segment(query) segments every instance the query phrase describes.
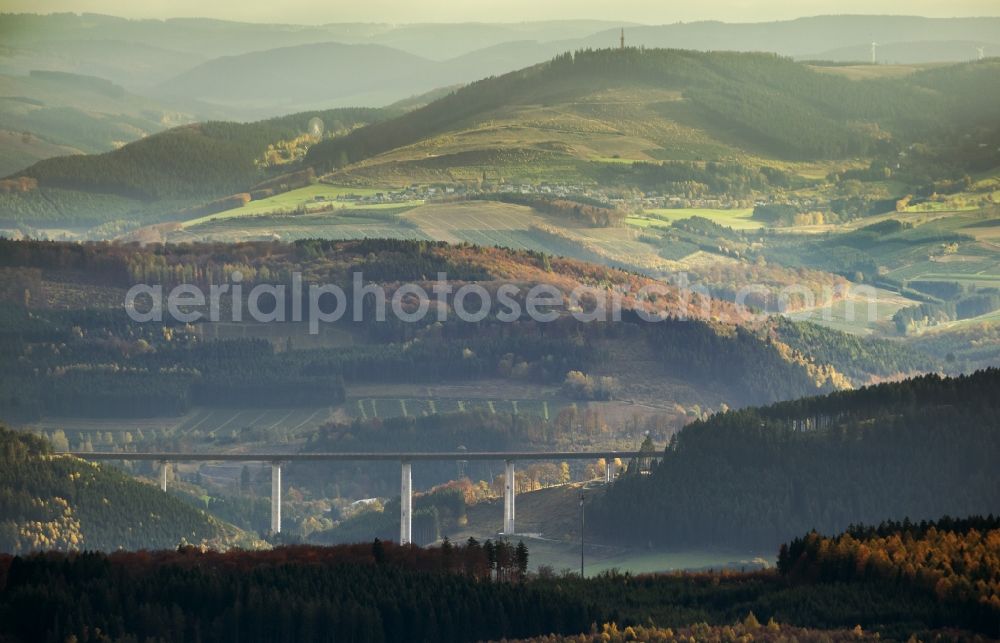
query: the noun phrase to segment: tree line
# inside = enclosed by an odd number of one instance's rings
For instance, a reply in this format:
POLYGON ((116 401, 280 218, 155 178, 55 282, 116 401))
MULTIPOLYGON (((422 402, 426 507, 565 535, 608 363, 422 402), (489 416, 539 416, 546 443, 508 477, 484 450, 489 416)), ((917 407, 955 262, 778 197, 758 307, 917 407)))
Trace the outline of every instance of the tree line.
MULTIPOLYGON (((185 546, 171 551, 61 554, 48 552, 21 557, 0 556, 0 621, 4 635, 13 642, 47 640, 91 640, 98 635, 115 640, 315 641, 468 641, 586 633, 597 623, 614 624, 615 629, 650 632, 657 628, 682 629, 702 638, 740 621, 748 632, 771 631, 770 621, 801 627, 818 627, 867 632, 888 638, 933 637, 935 628, 949 628, 950 634, 991 633, 911 584, 877 579, 831 582, 822 580, 793 582, 775 572, 634 575, 611 572, 587 579, 543 571, 537 574, 498 575, 486 546, 475 541, 426 549, 380 541, 332 547, 285 546, 262 552, 232 551, 224 554, 185 546)), ((513 569, 523 567, 524 558, 513 548, 513 569)), ((599 640, 616 640, 610 627, 599 640)))

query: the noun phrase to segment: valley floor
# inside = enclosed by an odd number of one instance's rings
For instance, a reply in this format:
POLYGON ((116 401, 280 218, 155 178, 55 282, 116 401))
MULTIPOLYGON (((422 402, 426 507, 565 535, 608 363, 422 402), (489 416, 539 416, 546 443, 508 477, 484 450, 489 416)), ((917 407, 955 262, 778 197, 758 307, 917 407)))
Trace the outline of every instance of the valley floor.
MULTIPOLYGON (((580 562, 579 500, 581 492, 591 497, 604 493, 604 485, 598 482, 565 484, 516 495, 516 519, 517 535, 510 537, 512 541, 523 540, 531 553, 529 564, 532 571, 547 568, 555 572, 579 570, 580 562)), ((611 569, 640 573, 711 569, 752 570, 773 567, 776 552, 742 551, 717 548, 662 550, 629 548, 598 543, 584 543, 584 574, 591 576, 611 569)), ((502 529, 503 499, 472 505, 468 511, 468 523, 447 535, 453 542, 462 543, 472 536, 481 541, 496 537, 502 529)))

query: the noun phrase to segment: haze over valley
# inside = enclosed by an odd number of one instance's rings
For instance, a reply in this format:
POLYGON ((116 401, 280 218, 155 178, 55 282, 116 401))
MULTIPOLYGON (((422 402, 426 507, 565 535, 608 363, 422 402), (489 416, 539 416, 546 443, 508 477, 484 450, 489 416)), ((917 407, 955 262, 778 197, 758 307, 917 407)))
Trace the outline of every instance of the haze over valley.
POLYGON ((88 14, 109 4, 43 1, 35 13, 0 13, 0 641, 311 640, 979 640, 1000 635, 1000 148, 1000 17, 972 1, 910 17, 884 1, 869 7, 708 2, 698 17, 639 1, 597 11, 488 2, 480 6, 377 3, 343 6, 339 22, 305 0, 286 7, 217 4, 198 18, 158 3, 88 14))

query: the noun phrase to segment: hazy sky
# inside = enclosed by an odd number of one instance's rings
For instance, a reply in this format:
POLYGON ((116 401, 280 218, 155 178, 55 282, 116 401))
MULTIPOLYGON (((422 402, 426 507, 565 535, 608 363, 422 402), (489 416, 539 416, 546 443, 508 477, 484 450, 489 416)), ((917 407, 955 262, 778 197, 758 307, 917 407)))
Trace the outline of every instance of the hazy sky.
POLYGON ((140 18, 157 18, 198 16, 245 21, 313 24, 327 22, 437 22, 490 21, 511 22, 573 18, 595 18, 659 24, 708 19, 731 21, 762 21, 823 14, 866 13, 921 15, 938 17, 1000 15, 1000 0, 702 0, 698 2, 671 0, 279 0, 68 0, 0 0, 0 11, 44 13, 55 12, 92 12, 140 18))

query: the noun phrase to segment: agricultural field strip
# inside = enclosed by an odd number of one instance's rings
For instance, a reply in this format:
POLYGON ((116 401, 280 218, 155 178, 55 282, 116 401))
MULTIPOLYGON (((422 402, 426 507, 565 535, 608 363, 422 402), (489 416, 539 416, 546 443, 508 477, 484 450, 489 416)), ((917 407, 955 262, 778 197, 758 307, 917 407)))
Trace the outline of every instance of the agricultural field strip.
POLYGON ((250 409, 238 410, 199 407, 181 418, 136 419, 118 418, 99 419, 87 418, 50 418, 28 425, 25 429, 49 432, 63 429, 69 436, 95 432, 118 434, 140 431, 147 435, 190 437, 200 428, 211 429, 204 433, 206 437, 217 438, 220 431, 235 424, 244 427, 263 427, 265 432, 284 430, 290 434, 303 428, 322 423, 331 411, 331 407, 280 409, 250 409), (240 421, 241 416, 251 416, 248 420, 240 421))
POLYGON ((271 424, 266 427, 265 430, 270 431, 275 429, 284 422, 294 413, 295 413, 295 409, 292 409, 278 420, 271 424))
POLYGON ((204 417, 199 421, 189 428, 182 434, 186 436, 190 435, 210 417, 212 416, 215 411, 214 410, 210 410, 205 413, 204 417))
POLYGON ((175 418, 146 419, 148 418, 124 419, 115 418, 106 419, 63 417, 45 417, 38 421, 25 425, 26 429, 45 431, 63 430, 66 434, 76 434, 94 432, 124 433, 140 430, 145 433, 152 432, 170 434, 187 421, 191 419, 196 413, 183 416, 179 421, 175 418))
POLYGON ((313 420, 315 416, 322 412, 330 413, 330 407, 322 407, 316 411, 305 420, 296 425, 288 430, 289 434, 293 433, 305 425, 313 420))
POLYGON ((437 230, 444 233, 447 237, 458 238, 467 237, 466 231, 472 231, 477 232, 490 241, 490 245, 498 246, 511 245, 510 243, 504 243, 503 231, 527 230, 524 228, 517 228, 510 226, 501 229, 480 220, 477 215, 466 214, 460 223, 467 224, 459 228, 454 222, 443 220, 449 218, 444 215, 425 215, 427 219, 432 220, 432 226, 426 227, 420 226, 430 232, 437 230), (500 234, 499 238, 486 231, 500 234))
POLYGON ((433 239, 421 230, 414 230, 403 227, 370 226, 346 225, 340 226, 332 225, 329 227, 333 230, 343 229, 351 231, 352 236, 348 239, 385 238, 423 239, 428 240, 433 239))
POLYGON ((361 418, 378 417, 386 418, 452 412, 473 409, 488 410, 491 414, 502 413, 509 413, 545 416, 548 410, 547 401, 535 398, 510 399, 506 398, 469 398, 447 397, 426 398, 422 397, 363 397, 354 399, 354 404, 348 404, 347 410, 352 416, 361 418))
POLYGON ((459 236, 464 240, 479 245, 501 247, 508 247, 514 249, 523 249, 525 245, 507 237, 498 237, 488 232, 480 230, 470 229, 468 230, 456 231, 461 233, 459 236))
MULTIPOLYGON (((314 238, 318 237, 343 240, 353 240, 369 238, 395 238, 425 240, 433 240, 424 231, 405 227, 368 226, 364 225, 331 223, 318 226, 296 226, 284 224, 279 226, 260 226, 259 228, 245 227, 246 234, 255 237, 262 235, 264 231, 281 234, 286 241, 298 238, 314 238)), ((203 230, 204 234, 226 235, 231 234, 232 230, 203 230)), ((230 239, 224 235, 224 239, 230 239)))
POLYGON ((191 227, 229 219, 292 213, 299 205, 320 203, 327 204, 334 203, 358 209, 368 209, 365 204, 359 204, 355 201, 336 201, 338 197, 351 193, 364 197, 373 195, 378 190, 367 188, 351 188, 326 184, 315 184, 251 202, 247 205, 193 218, 182 223, 183 227, 191 227), (315 196, 324 196, 326 201, 315 201, 315 196))
POLYGON ((177 435, 185 424, 194 418, 197 414, 197 412, 193 412, 184 416, 167 430, 165 432, 166 435, 177 435))
MULTIPOLYGON (((526 213, 519 213, 501 212, 499 218, 505 219, 507 223, 502 227, 496 227, 496 225, 484 222, 479 217, 483 215, 478 213, 476 208, 469 208, 473 212, 464 213, 461 217, 445 212, 431 212, 423 214, 416 214, 413 218, 419 225, 421 217, 432 221, 437 228, 461 230, 470 227, 466 225, 455 225, 456 219, 464 224, 470 219, 478 223, 481 227, 496 231, 524 230, 528 229, 530 215, 526 213)), ((478 212, 483 212, 486 208, 479 208, 478 212)))
MULTIPOLYGON (((237 412, 225 422, 209 432, 208 436, 213 438, 217 436, 217 432, 220 431, 229 425, 242 415, 246 413, 252 413, 252 411, 242 410, 237 412)), ((254 420, 244 425, 246 426, 253 426, 255 422, 265 415, 268 412, 265 410, 258 415, 254 420)))
MULTIPOLYGON (((527 219, 530 215, 504 213, 502 217, 506 222, 500 227, 483 221, 480 214, 470 214, 463 218, 463 223, 471 223, 475 225, 462 228, 452 227, 451 234, 461 237, 465 240, 476 243, 481 243, 476 235, 480 235, 491 243, 484 245, 490 245, 520 249, 537 249, 550 252, 549 248, 544 244, 536 243, 526 244, 520 239, 507 235, 512 232, 530 234, 530 223, 527 219)), ((538 218, 544 218, 540 214, 538 218)))
MULTIPOLYGON (((268 423, 264 429, 268 431, 279 429, 288 422, 289 417, 298 423, 289 430, 293 431, 302 427, 314 419, 316 415, 325 411, 329 412, 329 407, 321 407, 317 409, 306 409, 294 408, 290 410, 280 409, 255 409, 261 412, 244 426, 256 427, 262 424, 261 419, 268 423), (277 421, 269 422, 268 415, 284 413, 277 421), (308 414, 304 420, 298 421, 301 416, 297 414, 308 414)), ((211 419, 214 421, 208 425, 211 429, 207 435, 217 438, 217 432, 232 424, 241 414, 254 412, 251 410, 213 409, 201 409, 198 413, 204 413, 197 422, 183 434, 188 435, 211 419)))
POLYGON ((482 227, 495 232, 518 230, 528 229, 521 225, 515 226, 508 221, 513 217, 508 216, 504 217, 508 222, 504 227, 497 227, 497 225, 485 222, 480 219, 481 214, 471 214, 467 217, 481 226, 482 227))

